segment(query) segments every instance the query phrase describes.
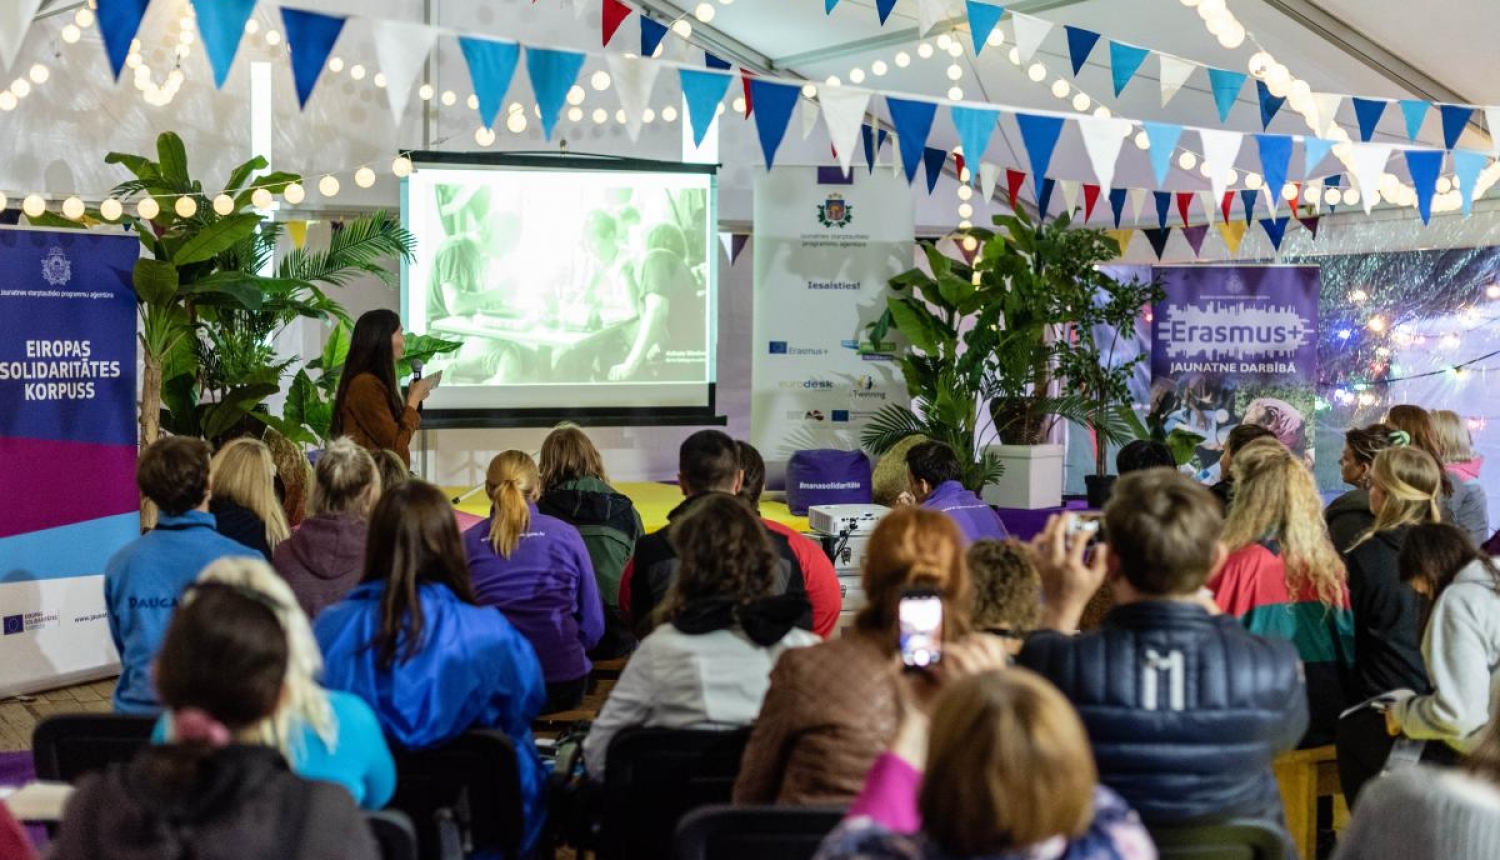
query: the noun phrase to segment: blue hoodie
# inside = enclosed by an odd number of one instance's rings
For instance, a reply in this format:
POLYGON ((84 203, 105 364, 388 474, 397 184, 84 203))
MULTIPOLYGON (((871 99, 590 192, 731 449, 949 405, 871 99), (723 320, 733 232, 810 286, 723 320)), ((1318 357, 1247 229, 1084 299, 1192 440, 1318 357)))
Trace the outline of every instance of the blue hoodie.
POLYGON ((106 564, 104 586, 109 628, 123 668, 113 699, 115 712, 151 716, 161 711, 151 676, 152 665, 181 594, 209 563, 226 556, 253 556, 253 551, 217 532, 215 516, 193 509, 179 516, 162 515, 156 528, 118 551, 106 564))
POLYGON ((344 600, 325 609, 314 622, 314 633, 325 659, 324 685, 331 690, 343 690, 361 697, 373 708, 388 736, 405 748, 418 749, 438 746, 472 728, 498 728, 513 740, 518 757, 526 825, 523 852, 535 847, 545 821, 544 788, 546 774, 529 728, 547 698, 541 668, 531 644, 495 609, 464 604, 445 586, 424 583, 419 590, 425 625, 421 648, 408 660, 382 671, 370 646, 380 627, 380 604, 387 584, 373 581, 356 587, 344 600))

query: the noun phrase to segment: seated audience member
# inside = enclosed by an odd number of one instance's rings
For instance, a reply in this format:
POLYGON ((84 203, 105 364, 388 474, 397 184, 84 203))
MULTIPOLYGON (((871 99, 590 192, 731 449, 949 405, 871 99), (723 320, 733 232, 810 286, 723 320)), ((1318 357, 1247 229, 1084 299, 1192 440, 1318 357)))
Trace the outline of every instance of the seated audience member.
POLYGON ((209 563, 221 557, 249 555, 250 549, 218 533, 209 510, 210 449, 204 441, 182 437, 165 437, 142 452, 135 479, 142 494, 159 508, 158 524, 154 529, 117 552, 105 566, 104 591, 109 627, 121 664, 121 673, 113 698, 115 712, 151 715, 161 710, 151 683, 150 669, 181 593, 209 563))
POLYGON ((1311 472, 1295 455, 1274 439, 1264 437, 1240 448, 1232 463, 1236 499, 1225 522, 1222 539, 1229 554, 1226 562, 1207 583, 1219 608, 1240 620, 1251 633, 1294 642, 1304 665, 1310 722, 1301 747, 1332 744, 1339 715, 1347 705, 1343 685, 1354 662, 1353 622, 1342 559, 1330 543, 1325 522, 1320 515, 1321 499, 1311 472))
POLYGON ((20 823, 14 818, 5 804, 0 802, 0 856, 9 860, 36 860, 37 854, 27 833, 20 823))
POLYGON ((293 775, 279 751, 261 743, 261 726, 274 715, 284 695, 289 656, 286 633, 259 594, 221 583, 198 584, 171 621, 156 669, 156 681, 173 726, 174 743, 142 750, 133 760, 83 777, 67 808, 49 857, 61 860, 176 860, 182 858, 268 860, 370 860, 380 851, 348 792, 338 786, 293 775))
POLYGON ((239 438, 225 444, 213 457, 210 478, 213 491, 210 511, 215 517, 219 532, 253 550, 269 563, 273 550, 290 535, 285 514, 275 492, 276 469, 270 450, 259 439, 239 438))
POLYGON ((388 449, 383 449, 371 452, 380 476, 381 493, 385 493, 413 479, 410 469, 397 453, 388 449))
POLYGON ((1491 537, 1489 522, 1487 496, 1478 479, 1484 458, 1473 451, 1471 434, 1463 418, 1451 410, 1438 410, 1431 413, 1437 444, 1442 455, 1442 463, 1455 488, 1452 500, 1452 523, 1466 531, 1477 547, 1491 537))
POLYGON ((1035 629, 1040 613, 1040 585, 1035 562, 1031 548, 1013 538, 1002 541, 986 540, 974 542, 967 550, 966 559, 974 587, 973 629, 1003 638, 1010 653, 1014 654, 1026 636, 1035 629))
MULTIPOLYGON (((317 683, 324 664, 308 620, 297 604, 289 585, 260 560, 247 557, 220 559, 205 569, 198 579, 198 585, 214 583, 234 587, 272 609, 287 639, 288 661, 282 696, 274 713, 257 726, 258 742, 278 748, 297 775, 342 785, 363 809, 379 810, 390 801, 396 782, 395 765, 378 720, 371 708, 352 693, 325 690, 317 683)), ((153 738, 157 743, 175 739, 171 718, 166 715, 159 719, 153 738)), ((191 603, 197 593, 190 589, 183 603, 191 603)))
POLYGON ((793 625, 805 612, 806 597, 795 594, 771 595, 780 560, 756 516, 742 500, 725 494, 714 494, 700 502, 672 528, 671 538, 679 560, 678 574, 660 610, 661 622, 631 657, 584 742, 585 761, 591 778, 603 780, 609 743, 621 729, 633 726, 676 728, 733 728, 754 723, 769 683, 768 676, 783 651, 816 643, 818 637, 793 625))
POLYGON ((381 494, 380 476, 375 462, 368 451, 345 437, 331 442, 317 460, 309 516, 291 537, 277 546, 273 553, 274 567, 291 587, 301 608, 308 618, 315 618, 322 609, 338 601, 357 584, 363 572, 369 513, 381 494))
POLYGON ((577 707, 584 695, 592 666, 585 653, 599 641, 604 629, 603 612, 588 552, 578 531, 566 522, 539 512, 534 503, 541 489, 536 464, 527 453, 511 450, 497 455, 488 466, 485 488, 492 503, 491 518, 470 528, 463 536, 473 594, 480 605, 496 607, 519 633, 525 636, 540 659, 548 694, 543 713, 552 713, 577 707))
POLYGON ((916 446, 908 451, 907 460, 909 491, 911 498, 922 507, 943 513, 955 521, 968 542, 984 539, 1004 539, 1010 535, 995 510, 960 482, 962 467, 954 450, 941 442, 929 441, 916 446))
POLYGON ((1177 464, 1169 448, 1163 443, 1152 440, 1137 439, 1128 443, 1119 449, 1116 455, 1116 469, 1118 476, 1149 468, 1164 468, 1177 469, 1177 464))
POLYGON ((1460 768, 1420 766, 1403 768, 1371 782, 1365 791, 1357 811, 1339 834, 1333 860, 1493 860, 1500 842, 1500 722, 1492 724, 1460 768))
POLYGON ((518 760, 526 830, 521 843, 527 851, 536 844, 546 820, 542 794, 545 772, 529 728, 547 698, 541 668, 531 644, 497 610, 479 605, 472 588, 453 509, 442 493, 427 483, 413 479, 383 494, 371 517, 364 580, 340 602, 323 610, 313 628, 326 660, 325 686, 354 693, 373 707, 389 739, 409 749, 439 746, 472 728, 499 728, 515 743, 518 760))
POLYGON ((1278 824, 1282 819, 1281 796, 1272 772, 1272 759, 1295 746, 1307 729, 1307 701, 1296 648, 1288 641, 1251 635, 1231 616, 1210 614, 1200 592, 1225 559, 1219 510, 1208 490, 1187 477, 1167 470, 1149 470, 1120 477, 1104 512, 1105 538, 1086 563, 1087 537, 1069 532, 1073 515, 1054 516, 1035 543, 1043 588, 1043 630, 1029 637, 1017 662, 1051 680, 1075 706, 1089 732, 1102 783, 1120 793, 1148 824, 1171 824, 1215 818, 1250 818, 1278 824), (1107 580, 1117 602, 1098 631, 1069 637, 1090 595, 1107 580))
MULTIPOLYGON (((1350 700, 1357 703, 1393 690, 1407 689, 1423 695, 1431 691, 1419 644, 1423 599, 1412 587, 1401 581, 1399 558, 1403 542, 1413 526, 1439 521, 1437 498, 1441 491, 1442 472, 1438 463, 1426 452, 1415 447, 1389 448, 1376 455, 1371 471, 1370 504, 1376 518, 1372 526, 1344 556, 1355 626, 1355 662, 1350 700)), ((1355 803, 1362 785, 1381 771, 1393 745, 1382 714, 1368 706, 1340 719, 1336 736, 1342 789, 1351 806, 1355 803)))
MULTIPOLYGON (((1475 498, 1484 493, 1478 482, 1463 484, 1445 468, 1442 474, 1442 488, 1437 500, 1442 521, 1455 525, 1468 531, 1478 544, 1487 539, 1487 514, 1484 503, 1475 498), (1458 519, 1461 511, 1465 519, 1458 519)), ((1438 430, 1432 414, 1420 406, 1404 404, 1391 407, 1385 419, 1386 423, 1407 434, 1410 446, 1426 452, 1442 465, 1447 462, 1446 453, 1438 435, 1438 430)))
POLYGON ((1421 651, 1432 686, 1431 694, 1406 698, 1392 705, 1386 712, 1388 729, 1414 739, 1440 742, 1465 755, 1478 744, 1485 727, 1496 719, 1495 703, 1500 703, 1500 570, 1491 558, 1477 550, 1463 530, 1445 523, 1415 526, 1408 532, 1400 553, 1400 578, 1431 603, 1421 651))
POLYGON ((1242 423, 1230 430, 1226 437, 1219 462, 1220 472, 1220 480, 1209 487, 1226 511, 1234 497, 1235 490, 1233 464, 1233 458, 1239 450, 1251 442, 1263 438, 1276 439, 1275 433, 1266 427, 1256 424, 1242 423))
POLYGON ((1100 785, 1084 728, 1065 698, 1049 683, 1025 670, 989 671, 956 680, 938 694, 929 722, 915 703, 909 704, 896 745, 876 761, 844 822, 823 841, 816 860, 961 860, 968 857, 995 860, 1154 860, 1157 853, 1140 819, 1113 790, 1100 785))
MULTIPOLYGON (((634 554, 622 574, 619 605, 639 636, 645 636, 654 624, 656 607, 663 601, 676 575, 677 561, 668 536, 672 525, 709 493, 738 494, 743 486, 743 471, 739 464, 739 452, 733 439, 718 430, 702 430, 691 435, 679 446, 679 485, 686 499, 668 514, 668 526, 638 540, 634 554)), ((807 596, 806 575, 790 542, 782 535, 772 532, 769 536, 781 562, 773 594, 794 593, 807 596)), ((809 610, 808 617, 797 626, 812 630, 812 614, 809 610)))
MULTIPOLYGON (((813 612, 813 632, 824 639, 832 635, 837 625, 843 602, 842 590, 833 562, 820 546, 796 530, 769 518, 760 517, 762 524, 768 531, 785 539, 790 547, 803 574, 807 597, 813 612)), ((739 494, 758 515, 766 477, 766 466, 758 450, 745 441, 736 441, 740 465, 744 476, 739 494)))
POLYGON ((910 588, 933 588, 944 598, 944 642, 955 642, 967 633, 972 612, 972 590, 964 557, 965 540, 953 519, 923 508, 903 507, 885 516, 871 535, 861 577, 867 603, 846 635, 807 648, 788 651, 776 664, 760 715, 747 746, 733 794, 735 803, 809 805, 848 803, 858 792, 871 763, 893 741, 901 711, 898 687, 900 681, 898 608, 903 593, 910 588))
POLYGON ((587 549, 602 602, 605 621, 605 633, 589 654, 592 659, 612 659, 629 653, 637 643, 619 608, 620 580, 625 567, 634 552, 637 540, 645 533, 641 519, 631 500, 611 487, 601 455, 587 435, 577 426, 563 425, 551 431, 540 446, 539 471, 542 493, 536 504, 539 511, 577 527, 587 549))
POLYGON ((1376 522, 1369 501, 1370 474, 1374 459, 1379 452, 1394 445, 1399 446, 1406 444, 1407 437, 1385 424, 1376 424, 1363 428, 1352 428, 1345 433, 1345 444, 1339 460, 1341 480, 1355 488, 1331 501, 1324 512, 1331 540, 1336 550, 1344 554, 1376 522))

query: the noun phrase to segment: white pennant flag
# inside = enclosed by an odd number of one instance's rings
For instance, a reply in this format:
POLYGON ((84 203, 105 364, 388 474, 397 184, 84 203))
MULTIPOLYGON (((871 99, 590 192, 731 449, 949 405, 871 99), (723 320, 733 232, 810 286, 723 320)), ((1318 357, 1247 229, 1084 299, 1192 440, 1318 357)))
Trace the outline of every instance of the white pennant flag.
POLYGON ((1485 111, 1486 122, 1492 138, 1492 150, 1500 155, 1500 107, 1487 107, 1485 111))
POLYGON ((802 120, 802 136, 804 140, 808 139, 816 128, 820 112, 819 103, 803 98, 800 113, 802 120))
POLYGON ((1022 63, 1029 62, 1053 28, 1052 22, 1027 15, 1012 13, 1012 17, 1016 46, 1022 63))
POLYGON ((1245 136, 1238 132, 1210 129, 1200 129, 1199 133, 1205 162, 1210 172, 1209 178, 1214 199, 1221 200, 1228 184, 1227 174, 1234 166, 1245 136))
POLYGON ((1066 212, 1071 216, 1077 208, 1078 195, 1080 188, 1080 182, 1072 180, 1060 180, 1058 184, 1063 197, 1066 212))
POLYGON ((950 10, 948 0, 918 0, 919 24, 919 37, 925 37, 932 31, 953 17, 950 10))
POLYGON ((979 167, 980 189, 986 204, 992 200, 1001 170, 1000 166, 989 162, 982 162, 979 167))
POLYGON ((662 64, 644 61, 639 58, 608 52, 606 58, 613 84, 617 91, 620 104, 628 119, 627 130, 633 143, 638 140, 641 126, 641 117, 648 104, 654 84, 662 64))
POLYGON ((413 87, 438 36, 438 30, 434 27, 403 21, 369 19, 380 69, 385 75, 387 97, 395 124, 399 129, 413 87))
POLYGON ((1316 133, 1318 137, 1327 137, 1335 125, 1336 115, 1345 97, 1341 94, 1317 92, 1313 94, 1314 108, 1318 118, 1316 124, 1316 133))
POLYGON ((1096 176, 1102 188, 1102 192, 1106 197, 1111 189, 1118 157, 1126 135, 1132 125, 1128 120, 1114 117, 1104 118, 1089 116, 1078 118, 1077 123, 1096 176))
POLYGON ((1159 54, 1160 64, 1161 107, 1166 107, 1185 84, 1196 68, 1196 64, 1165 54, 1159 54))
POLYGON ((42 1, 40 0, 5 0, 0 6, 0 65, 0 71, 8 70, 14 63, 27 35, 42 1))
POLYGON ((1199 199, 1206 217, 1206 223, 1210 225, 1214 224, 1219 218, 1221 214, 1217 204, 1217 200, 1222 200, 1222 194, 1216 199, 1211 192, 1201 192, 1197 195, 1199 199))
POLYGON ((1376 201, 1379 184, 1392 152, 1392 147, 1372 144, 1353 144, 1352 173, 1367 215, 1370 214, 1376 201))
POLYGON ((820 89, 819 94, 824 120, 841 167, 846 175, 850 172, 871 95, 869 91, 843 86, 828 86, 820 89))
POLYGON ((1129 196, 1131 207, 1131 214, 1130 223, 1134 225, 1139 225, 1141 213, 1149 196, 1152 196, 1148 189, 1140 188, 1130 189, 1129 196))
POLYGON ((732 261, 733 255, 733 234, 729 232, 719 232, 719 238, 726 257, 732 261))

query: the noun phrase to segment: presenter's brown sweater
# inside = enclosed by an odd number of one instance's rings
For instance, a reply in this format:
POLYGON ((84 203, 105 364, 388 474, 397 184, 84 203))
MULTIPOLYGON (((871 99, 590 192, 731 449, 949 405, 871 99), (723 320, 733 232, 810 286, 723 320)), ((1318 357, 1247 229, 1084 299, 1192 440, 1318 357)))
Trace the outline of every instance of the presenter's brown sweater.
POLYGON ((363 373, 350 381, 340 412, 342 432, 357 444, 372 451, 387 449, 393 451, 410 467, 410 442, 420 423, 420 416, 416 409, 406 405, 398 417, 392 414, 390 393, 382 382, 373 374, 363 373))

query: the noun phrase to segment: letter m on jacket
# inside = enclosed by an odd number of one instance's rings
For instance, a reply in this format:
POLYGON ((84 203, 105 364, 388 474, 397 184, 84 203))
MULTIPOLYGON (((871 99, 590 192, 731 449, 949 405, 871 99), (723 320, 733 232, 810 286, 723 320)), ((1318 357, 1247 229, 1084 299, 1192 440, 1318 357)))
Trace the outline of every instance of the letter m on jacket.
POLYGON ((1167 709, 1178 713, 1186 709, 1184 656, 1180 650, 1173 649, 1163 654, 1154 649, 1146 649, 1141 665, 1142 679, 1140 688, 1142 707, 1149 711, 1161 710, 1164 690, 1167 709))

